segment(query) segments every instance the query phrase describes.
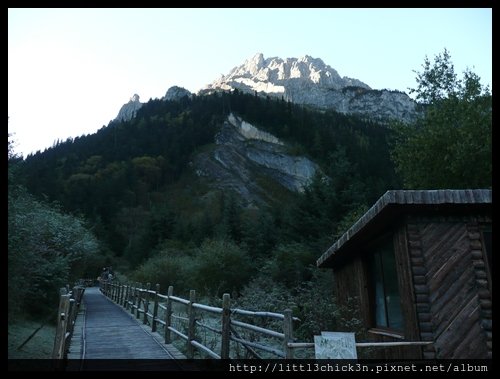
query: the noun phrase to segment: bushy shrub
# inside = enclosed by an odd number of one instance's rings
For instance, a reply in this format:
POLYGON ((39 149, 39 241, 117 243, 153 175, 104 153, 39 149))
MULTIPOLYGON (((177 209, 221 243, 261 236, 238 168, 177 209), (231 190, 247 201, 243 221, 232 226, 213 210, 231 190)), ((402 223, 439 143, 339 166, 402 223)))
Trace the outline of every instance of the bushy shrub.
POLYGON ((235 307, 255 311, 264 311, 282 313, 286 308, 296 309, 296 307, 291 291, 281 283, 276 282, 270 277, 266 275, 260 274, 248 282, 241 291, 241 295, 234 301, 235 307))
POLYGON ((313 276, 311 280, 301 284, 295 297, 295 301, 298 305, 297 313, 293 314, 301 319, 296 330, 296 335, 299 340, 304 341, 312 341, 313 335, 320 335, 322 331, 340 331, 339 319, 340 315, 339 309, 335 301, 333 294, 333 277, 330 270, 326 271, 317 269, 313 271, 313 276))
POLYGON ((206 240, 197 250, 193 264, 194 274, 194 282, 195 288, 203 293, 218 296, 222 296, 223 292, 234 293, 239 291, 249 279, 252 271, 252 264, 246 252, 233 242, 228 240, 206 240))
POLYGON ((189 251, 166 247, 157 254, 142 264, 132 275, 133 280, 144 284, 149 282, 153 287, 157 284, 160 284, 160 292, 166 294, 169 286, 173 286, 176 294, 184 296, 188 290, 192 288, 193 259, 189 251))
POLYGON ((311 269, 316 259, 316 255, 310 251, 310 249, 300 243, 280 244, 272 253, 272 257, 266 260, 262 270, 275 281, 283 284, 289 288, 294 288, 303 282, 311 279, 311 269))
POLYGON ((21 311, 28 314, 42 317, 52 312, 56 316, 59 288, 71 283, 77 279, 80 273, 94 270, 87 265, 93 262, 93 257, 99 252, 99 245, 92 233, 88 231, 80 218, 64 213, 54 205, 49 205, 35 199, 20 187, 10 187, 9 191, 8 204, 9 208, 8 217, 8 277, 9 281, 8 296, 9 321, 21 311), (72 268, 79 268, 73 273, 72 268))

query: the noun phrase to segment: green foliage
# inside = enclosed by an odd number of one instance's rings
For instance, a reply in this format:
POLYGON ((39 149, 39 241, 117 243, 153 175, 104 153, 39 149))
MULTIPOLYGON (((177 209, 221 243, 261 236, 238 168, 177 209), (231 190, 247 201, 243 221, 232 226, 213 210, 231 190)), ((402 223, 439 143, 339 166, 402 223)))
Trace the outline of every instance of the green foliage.
POLYGON ((230 239, 237 242, 241 241, 241 223, 240 219, 241 209, 239 205, 238 206, 238 201, 233 193, 226 195, 223 193, 221 198, 222 202, 221 206, 222 210, 221 219, 220 223, 215 227, 215 234, 217 238, 222 239, 230 239))
POLYGON ((301 320, 295 332, 295 336, 302 341, 312 340, 313 335, 320 335, 322 331, 339 331, 339 311, 333 297, 333 276, 330 270, 326 271, 317 269, 313 271, 313 276, 310 281, 301 283, 300 288, 295 298, 295 302, 299 305, 296 314, 301 320))
POLYGON ((270 254, 278 239, 278 233, 273 216, 268 210, 263 209, 251 212, 247 212, 242 215, 242 224, 241 228, 242 232, 242 244, 246 249, 252 259, 266 259, 270 254))
MULTIPOLYGON (((234 303, 236 307, 250 310, 282 313, 286 309, 291 309, 294 316, 300 319, 295 325, 294 336, 300 341, 312 341, 314 335, 318 335, 323 331, 337 331, 356 332, 358 340, 361 336, 362 324, 356 316, 359 312, 356 299, 350 298, 346 306, 338 306, 333 291, 333 276, 331 271, 313 269, 308 280, 302 281, 298 287, 293 288, 275 280, 264 271, 255 276, 242 290, 240 295, 234 303)), ((279 330, 283 324, 269 321, 264 326, 279 330)))
POLYGON ((369 202, 372 198, 369 191, 358 173, 357 165, 353 164, 347 157, 345 148, 341 147, 329 154, 329 164, 325 170, 327 175, 318 172, 297 202, 289 207, 285 216, 288 232, 287 238, 310 246, 312 250, 321 251, 331 244, 339 223, 346 214, 369 202))
POLYGON ((339 238, 351 227, 368 211, 368 207, 364 205, 361 205, 356 208, 354 208, 345 215, 342 219, 337 225, 337 229, 333 239, 337 240, 339 238))
POLYGON ((290 290, 284 284, 274 281, 271 277, 261 274, 256 276, 245 285, 241 292, 241 295, 236 299, 234 307, 236 307, 253 311, 263 311, 281 313, 288 308, 293 309, 297 308, 290 290))
POLYGON ((159 283, 164 293, 170 284, 178 291, 183 291, 185 295, 189 289, 196 289, 200 295, 221 297, 224 292, 237 293, 249 279, 252 269, 252 264, 245 251, 229 240, 206 240, 198 248, 188 249, 182 244, 171 241, 166 241, 158 253, 141 264, 132 276, 132 280, 144 283, 149 282, 153 284, 159 283))
POLYGON ((194 274, 194 279, 193 283, 196 287, 196 289, 219 296, 226 292, 231 293, 238 292, 249 279, 251 272, 251 262, 246 252, 233 242, 228 240, 207 240, 198 248, 195 257, 193 264, 194 274))
POLYGON ((144 283, 160 284, 160 289, 162 293, 167 293, 168 286, 173 285, 175 293, 185 292, 192 288, 193 260, 191 252, 181 248, 177 248, 171 244, 167 244, 159 253, 140 265, 138 269, 133 273, 132 279, 137 282, 144 283))
POLYGON ((276 282, 282 283, 289 288, 293 288, 297 286, 301 283, 311 278, 311 269, 317 257, 308 247, 297 243, 290 243, 288 244, 280 244, 264 262, 262 271, 276 282))
POLYGON ((394 131, 392 156, 398 171, 403 178, 405 187, 413 189, 456 188, 477 188, 492 187, 492 98, 488 88, 481 85, 479 76, 470 71, 465 71, 462 81, 457 79, 449 53, 445 49, 443 54, 436 55, 433 65, 426 57, 423 67, 424 71, 417 74, 418 87, 413 91, 425 107, 425 113, 415 124, 407 125, 396 123, 392 126, 394 131))
POLYGON ((86 229, 82 220, 74 216, 64 213, 54 205, 50 206, 35 199, 22 188, 18 187, 9 188, 8 239, 9 319, 20 311, 39 316, 53 311, 57 306, 59 288, 81 277, 93 277, 98 268, 92 266, 96 263, 93 257, 99 252, 99 244, 93 235, 86 229))
POLYGON ((434 64, 431 63, 427 56, 425 58, 422 72, 414 71, 417 75, 416 80, 418 85, 416 89, 410 89, 410 94, 415 93, 417 100, 424 104, 432 104, 448 98, 448 97, 456 92, 460 84, 454 71, 454 67, 451 61, 451 57, 448 51, 445 48, 442 54, 437 54, 434 59, 434 64))

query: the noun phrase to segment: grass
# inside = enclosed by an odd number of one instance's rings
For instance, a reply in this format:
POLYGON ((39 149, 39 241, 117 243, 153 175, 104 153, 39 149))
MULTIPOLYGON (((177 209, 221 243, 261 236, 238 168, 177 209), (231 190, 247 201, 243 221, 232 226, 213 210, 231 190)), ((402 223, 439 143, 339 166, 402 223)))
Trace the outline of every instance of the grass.
POLYGON ((18 349, 28 338, 34 331, 40 327, 41 322, 23 320, 8 325, 8 359, 51 359, 55 336, 56 327, 50 324, 46 324, 20 349, 18 349))

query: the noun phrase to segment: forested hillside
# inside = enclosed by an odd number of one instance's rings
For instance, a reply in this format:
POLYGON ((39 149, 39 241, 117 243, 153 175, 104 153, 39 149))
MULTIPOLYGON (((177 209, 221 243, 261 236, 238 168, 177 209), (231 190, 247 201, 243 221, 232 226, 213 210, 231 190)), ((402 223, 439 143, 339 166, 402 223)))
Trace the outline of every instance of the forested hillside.
POLYGON ((135 118, 127 122, 114 122, 94 134, 59 143, 46 151, 26 158, 22 171, 25 185, 32 193, 58 201, 69 211, 83 215, 91 221, 99 238, 107 243, 108 248, 117 256, 125 255, 135 265, 151 254, 160 241, 171 240, 198 244, 207 238, 227 237, 239 244, 245 239, 246 245, 255 245, 249 225, 245 225, 245 218, 252 217, 269 219, 269 227, 276 227, 280 233, 269 233, 282 242, 302 242, 316 249, 324 248, 336 229, 336 225, 349 211, 368 204, 388 188, 396 185, 386 140, 388 130, 379 125, 333 112, 318 112, 291 103, 236 93, 183 98, 180 102, 151 100, 141 108, 135 118), (214 135, 230 111, 288 143, 292 154, 305 154, 320 165, 322 172, 303 195, 287 194, 294 200, 285 204, 272 204, 257 210, 241 209, 236 195, 210 190, 211 197, 202 196, 210 191, 202 179, 193 175, 189 163, 197 151, 214 142, 214 135))

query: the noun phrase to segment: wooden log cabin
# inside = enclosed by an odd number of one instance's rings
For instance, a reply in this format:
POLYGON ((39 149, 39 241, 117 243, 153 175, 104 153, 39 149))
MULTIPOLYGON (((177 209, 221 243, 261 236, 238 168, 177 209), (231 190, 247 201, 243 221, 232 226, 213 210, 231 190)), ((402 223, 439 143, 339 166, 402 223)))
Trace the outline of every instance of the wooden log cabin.
POLYGON ((369 341, 433 341, 430 345, 381 348, 374 349, 372 358, 394 359, 491 358, 492 348, 491 224, 491 190, 483 189, 468 190, 392 190, 387 192, 345 233, 316 261, 319 268, 332 268, 335 280, 335 296, 339 305, 346 305, 349 298, 355 299, 357 311, 350 315, 361 320, 363 327, 362 337, 369 341))

